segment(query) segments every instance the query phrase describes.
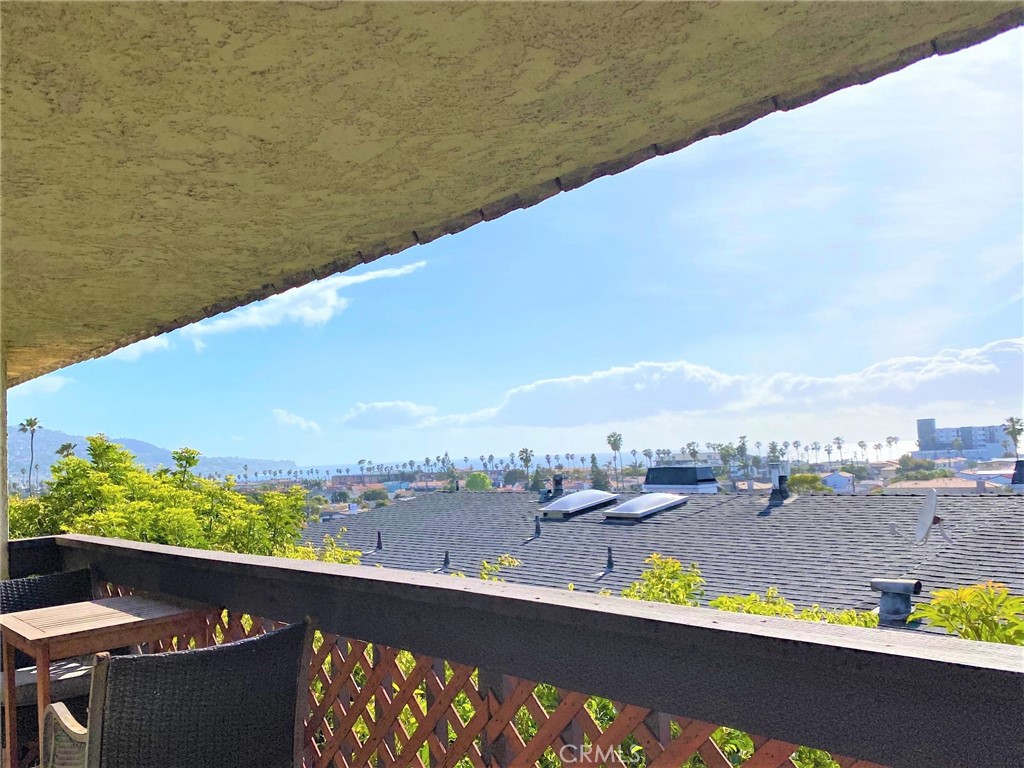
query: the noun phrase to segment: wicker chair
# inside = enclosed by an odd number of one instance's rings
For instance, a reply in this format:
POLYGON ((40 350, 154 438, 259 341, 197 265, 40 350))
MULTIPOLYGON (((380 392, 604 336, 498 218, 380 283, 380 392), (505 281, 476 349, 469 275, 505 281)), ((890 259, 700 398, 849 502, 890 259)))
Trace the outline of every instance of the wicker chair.
MULTIPOLYGON (((93 596, 90 571, 78 570, 41 576, 0 581, 0 614, 91 600, 93 596)), ((90 657, 85 659, 71 659, 54 662, 50 667, 51 689, 51 700, 64 702, 71 711, 84 715, 87 709, 92 662, 90 657)), ((38 740, 38 721, 36 699, 36 671, 34 659, 16 650, 16 688, 18 743, 26 746, 38 740)), ((0 678, 0 693, 3 684, 0 678)))
POLYGON ((150 655, 116 657, 100 654, 93 674, 87 729, 81 726, 62 703, 52 704, 46 711, 40 768, 190 768, 213 765, 217 768, 300 768, 304 741, 304 717, 307 712, 309 654, 313 640, 308 622, 233 643, 202 649, 150 655))

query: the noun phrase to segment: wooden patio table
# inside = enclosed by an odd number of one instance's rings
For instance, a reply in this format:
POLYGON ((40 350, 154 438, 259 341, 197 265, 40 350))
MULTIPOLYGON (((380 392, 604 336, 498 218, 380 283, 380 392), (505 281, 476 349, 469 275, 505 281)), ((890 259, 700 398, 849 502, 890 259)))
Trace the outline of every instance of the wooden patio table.
POLYGON ((6 747, 4 753, 4 766, 17 766, 15 648, 35 658, 39 732, 41 749, 45 711, 50 702, 50 677, 48 673, 51 661, 152 642, 191 630, 199 637, 212 608, 161 597, 121 596, 11 613, 1 615, 6 747))

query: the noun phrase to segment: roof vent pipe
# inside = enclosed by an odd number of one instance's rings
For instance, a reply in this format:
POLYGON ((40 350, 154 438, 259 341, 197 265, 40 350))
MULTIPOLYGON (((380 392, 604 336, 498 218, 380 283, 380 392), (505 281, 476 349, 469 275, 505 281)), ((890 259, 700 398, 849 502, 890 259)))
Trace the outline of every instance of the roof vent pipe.
POLYGON ((552 478, 552 483, 553 487, 552 494, 552 498, 558 498, 564 495, 563 482, 563 474, 555 474, 552 478))
POLYGON ((535 516, 535 525, 534 538, 541 538, 541 530, 540 515, 535 516))
POLYGON ((444 555, 442 569, 446 570, 450 568, 450 558, 449 551, 445 549, 444 555))
POLYGON ((380 531, 378 531, 377 534, 376 546, 375 549, 379 551, 383 549, 382 536, 380 531))
POLYGON ((776 461, 768 463, 772 486, 772 490, 769 499, 769 505, 781 505, 785 500, 789 493, 787 484, 784 497, 783 493, 782 484, 781 463, 776 461))
POLYGON ((614 567, 614 563, 612 551, 612 547, 608 545, 607 549, 607 553, 606 570, 611 571, 614 567))
POLYGON ((912 612, 911 596, 921 594, 922 584, 919 580, 899 579, 871 579, 870 586, 872 590, 880 592, 879 623, 885 625, 903 625, 912 612))

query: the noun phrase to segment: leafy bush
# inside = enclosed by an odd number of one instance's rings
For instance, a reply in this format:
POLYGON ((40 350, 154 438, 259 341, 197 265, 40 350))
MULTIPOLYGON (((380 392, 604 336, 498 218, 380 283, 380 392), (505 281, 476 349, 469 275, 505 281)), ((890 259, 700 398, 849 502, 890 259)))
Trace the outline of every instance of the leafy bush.
POLYGON ((365 502, 384 501, 389 501, 389 496, 386 490, 382 489, 370 489, 361 494, 360 499, 365 502))
POLYGON ((940 478, 954 477, 955 475, 952 471, 944 469, 935 469, 931 470, 917 470, 902 472, 898 470, 894 480, 898 481, 902 480, 915 481, 925 481, 940 478))
POLYGON ((815 474, 794 474, 789 477, 788 486, 791 492, 796 493, 814 492, 833 493, 833 490, 824 484, 821 477, 815 474))
POLYGON ((900 476, 907 472, 926 471, 930 471, 936 469, 936 465, 934 461, 925 459, 917 459, 912 457, 908 454, 905 454, 899 458, 899 465, 896 471, 900 476))
POLYGON ((305 517, 306 492, 297 486, 285 492, 269 491, 250 498, 233 490, 233 478, 220 483, 198 477, 191 473, 199 454, 188 448, 173 452, 177 465, 174 470, 163 469, 150 473, 136 463, 131 453, 100 435, 88 438, 87 459, 69 455, 53 465, 47 491, 35 499, 13 499, 10 508, 10 530, 13 537, 43 536, 64 533, 83 533, 146 542, 261 555, 288 555, 294 551, 305 517))
POLYGON ((767 589, 764 597, 753 593, 747 596, 733 595, 724 595, 709 601, 709 606, 727 611, 758 615, 765 615, 834 624, 874 627, 878 625, 877 614, 849 609, 836 612, 823 609, 816 604, 797 612, 794 605, 781 596, 777 587, 772 586, 767 589))
POLYGON ((932 625, 945 629, 947 633, 974 640, 1019 645, 1024 645, 1024 597, 1010 595, 1008 588, 1004 585, 990 581, 986 583, 932 592, 931 603, 917 605, 909 620, 922 620, 932 625))
POLYGON ((485 491, 492 489, 492 483, 489 476, 482 472, 473 472, 466 477, 465 486, 468 491, 485 491))
POLYGON ((641 573, 641 580, 630 585, 623 590, 623 596, 630 599, 694 606, 706 595, 703 589, 704 580, 696 562, 685 569, 677 559, 653 553, 644 561, 650 566, 641 573))

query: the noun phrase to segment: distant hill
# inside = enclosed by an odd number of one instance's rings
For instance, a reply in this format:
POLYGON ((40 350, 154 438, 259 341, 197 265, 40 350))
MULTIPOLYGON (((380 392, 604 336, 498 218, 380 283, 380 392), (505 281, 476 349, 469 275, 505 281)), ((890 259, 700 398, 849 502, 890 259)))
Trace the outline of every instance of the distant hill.
MULTIPOLYGON (((259 459, 239 457, 212 457, 203 455, 196 470, 197 474, 230 474, 241 475, 246 464, 250 474, 256 471, 297 469, 297 465, 293 461, 259 459)), ((44 480, 48 475, 49 466, 60 458, 54 453, 65 441, 77 444, 76 455, 86 457, 87 442, 85 436, 68 434, 57 430, 41 429, 35 434, 35 461, 39 466, 44 480)), ((123 446, 136 456, 138 462, 150 469, 173 466, 171 451, 140 440, 128 438, 111 438, 112 442, 123 446)), ((19 432, 16 427, 8 427, 8 444, 9 448, 8 469, 11 479, 20 480, 22 468, 27 470, 30 454, 29 434, 19 432)))

